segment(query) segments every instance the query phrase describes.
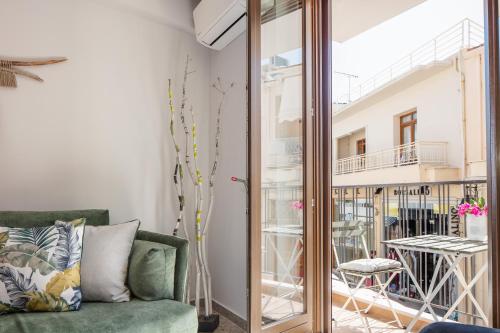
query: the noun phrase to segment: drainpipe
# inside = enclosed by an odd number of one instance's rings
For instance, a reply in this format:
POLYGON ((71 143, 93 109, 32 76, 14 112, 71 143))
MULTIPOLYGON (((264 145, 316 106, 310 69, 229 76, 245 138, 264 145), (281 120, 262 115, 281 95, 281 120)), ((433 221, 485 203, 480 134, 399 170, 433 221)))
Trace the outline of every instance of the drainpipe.
MULTIPOLYGON (((466 127, 467 123, 466 118, 466 109, 465 104, 466 100, 465 83, 465 75, 463 71, 464 65, 464 49, 462 48, 459 52, 457 60, 457 70, 459 74, 460 80, 461 108, 462 128, 462 132, 463 156, 463 173, 462 180, 465 180, 467 175, 467 134, 466 127)), ((465 269, 466 275, 470 270, 466 262, 465 269)), ((466 302, 465 307, 467 312, 469 312, 469 304, 470 303, 466 302)))
POLYGON ((467 146, 467 134, 466 127, 467 123, 466 114, 466 102, 465 79, 465 75, 463 71, 464 65, 464 56, 463 54, 464 50, 462 49, 459 53, 457 61, 457 70, 459 74, 460 80, 461 107, 462 129, 462 135, 463 153, 464 151, 463 158, 463 179, 465 179, 467 174, 467 161, 468 157, 467 146))

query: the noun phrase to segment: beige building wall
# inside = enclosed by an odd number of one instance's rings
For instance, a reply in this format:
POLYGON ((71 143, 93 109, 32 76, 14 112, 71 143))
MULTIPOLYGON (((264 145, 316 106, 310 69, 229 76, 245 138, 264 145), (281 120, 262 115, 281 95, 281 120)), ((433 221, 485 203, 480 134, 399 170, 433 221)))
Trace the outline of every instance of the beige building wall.
POLYGON ((353 133, 337 139, 336 143, 334 142, 337 146, 337 151, 338 155, 337 158, 340 159, 356 155, 357 153, 357 141, 365 138, 366 136, 364 128, 360 129, 353 133))
MULTIPOLYGON (((415 81, 409 86, 402 90, 395 88, 394 92, 387 93, 383 91, 379 92, 380 97, 372 104, 360 108, 354 105, 334 117, 332 125, 334 138, 336 139, 364 127, 366 132, 367 153, 393 148, 399 144, 399 125, 393 119, 403 113, 416 108, 417 112, 417 131, 416 140, 421 141, 427 141, 448 142, 448 160, 450 166, 459 167, 463 164, 462 142, 461 138, 460 95, 460 82, 458 73, 454 65, 450 62, 446 67, 422 80, 415 81)), ((338 152, 334 151, 333 156, 337 156, 338 152)), ((399 85, 396 81, 394 85, 399 85)))
MULTIPOLYGON (((375 179, 380 183, 388 183, 418 181, 441 181, 484 178, 486 174, 486 142, 484 84, 484 46, 469 50, 464 50, 459 54, 449 59, 448 63, 435 64, 414 72, 355 102, 333 117, 332 125, 334 140, 333 151, 334 163, 346 155, 345 138, 363 127, 366 138, 366 152, 370 153, 393 148, 399 144, 399 115, 413 109, 417 110, 417 129, 416 140, 426 142, 447 142, 447 165, 434 170, 424 167, 427 171, 422 178, 409 167, 400 167, 399 172, 392 168, 361 172, 333 177, 332 185, 373 184, 375 179), (397 177, 400 170, 403 178, 397 177), (388 173, 388 178, 384 177, 384 173, 388 173)), ((348 150, 349 156, 355 155, 355 147, 348 150)))

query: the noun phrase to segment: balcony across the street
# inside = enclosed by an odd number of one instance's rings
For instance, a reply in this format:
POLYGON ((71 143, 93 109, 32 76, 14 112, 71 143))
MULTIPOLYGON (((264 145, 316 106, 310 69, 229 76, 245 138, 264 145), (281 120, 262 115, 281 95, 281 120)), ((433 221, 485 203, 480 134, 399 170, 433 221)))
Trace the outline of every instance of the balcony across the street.
POLYGON ((447 142, 414 142, 409 144, 401 145, 385 150, 353 156, 337 160, 335 167, 335 174, 339 175, 378 169, 399 167, 417 164, 423 164, 447 166, 447 142))

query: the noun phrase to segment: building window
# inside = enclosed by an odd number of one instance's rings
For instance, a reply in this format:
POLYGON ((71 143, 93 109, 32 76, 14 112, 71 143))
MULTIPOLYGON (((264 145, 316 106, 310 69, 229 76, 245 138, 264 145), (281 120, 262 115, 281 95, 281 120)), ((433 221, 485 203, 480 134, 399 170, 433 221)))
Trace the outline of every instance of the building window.
POLYGON ((400 144, 402 145, 414 143, 416 139, 417 112, 416 110, 413 111, 400 116, 400 144))
POLYGON ((366 140, 364 137, 363 139, 357 140, 356 145, 356 155, 361 155, 366 153, 366 140))

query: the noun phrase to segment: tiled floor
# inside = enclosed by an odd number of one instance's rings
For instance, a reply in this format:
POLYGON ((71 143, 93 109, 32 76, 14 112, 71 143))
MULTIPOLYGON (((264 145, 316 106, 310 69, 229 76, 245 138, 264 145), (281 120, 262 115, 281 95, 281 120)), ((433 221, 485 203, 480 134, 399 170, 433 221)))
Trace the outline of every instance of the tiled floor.
MULTIPOLYGON (((339 333, 365 333, 364 327, 359 316, 352 312, 351 311, 343 310, 339 307, 333 306, 332 313, 337 322, 338 323, 333 322, 334 332, 339 333)), ((388 332, 395 333, 401 333, 405 330, 399 328, 393 324, 387 323, 379 320, 369 316, 365 316, 368 320, 369 326, 373 333, 384 333, 388 332)))
MULTIPOLYGON (((334 323, 335 333, 364 333, 365 331, 359 318, 353 318, 353 313, 351 312, 342 310, 338 308, 334 308, 334 312, 339 322, 336 328, 334 323)), ((373 333, 387 333, 385 332, 397 333, 404 332, 404 330, 382 322, 373 318, 368 318, 373 333)), ((244 333, 245 331, 225 317, 221 316, 220 319, 220 327, 214 332, 219 333, 244 333)))
POLYGON ((220 324, 216 331, 214 332, 219 333, 243 333, 246 332, 234 323, 225 317, 224 316, 220 316, 220 324))
MULTIPOLYGON (((333 304, 332 314, 336 321, 336 326, 334 321, 333 327, 336 327, 335 331, 337 333, 352 333, 365 332, 363 324, 360 318, 353 311, 343 310, 338 306, 333 304)), ((296 313, 300 313, 302 306, 296 302, 288 301, 275 297, 265 295, 263 298, 263 304, 268 304, 266 314, 268 318, 273 318, 277 319, 282 318, 287 314, 294 312, 296 313)), ((404 332, 404 329, 399 328, 395 323, 388 323, 383 320, 385 319, 378 318, 374 315, 367 314, 366 317, 372 332, 373 333, 383 333, 390 332, 397 333, 404 332)))
MULTIPOLYGON (((334 305, 332 311, 333 315, 337 322, 332 322, 336 333, 365 333, 364 328, 360 318, 351 311, 343 310, 339 307, 334 305)), ((270 303, 268 309, 268 316, 279 318, 293 310, 296 311, 301 306, 292 302, 284 302, 282 299, 271 297, 270 303)), ((397 327, 395 324, 387 323, 374 316, 367 315, 367 318, 371 329, 373 333, 400 333, 405 331, 397 327)), ((220 326, 215 332, 220 333, 224 332, 235 333, 244 333, 245 331, 227 318, 223 316, 220 316, 220 326)), ((269 296, 262 297, 265 304, 269 296)))

